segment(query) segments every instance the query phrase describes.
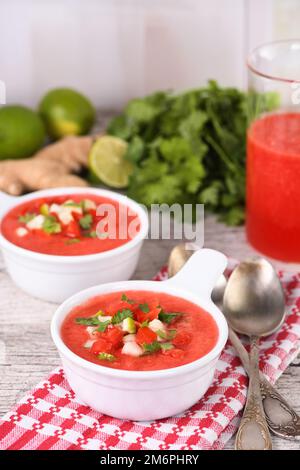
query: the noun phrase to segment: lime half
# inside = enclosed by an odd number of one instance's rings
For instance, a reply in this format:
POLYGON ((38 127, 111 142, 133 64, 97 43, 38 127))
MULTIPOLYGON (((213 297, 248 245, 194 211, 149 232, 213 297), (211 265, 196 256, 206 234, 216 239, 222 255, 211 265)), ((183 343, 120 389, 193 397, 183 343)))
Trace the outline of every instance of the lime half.
POLYGON ((129 177, 132 172, 133 168, 132 164, 124 158, 128 146, 127 142, 119 138, 108 136, 104 136, 99 138, 98 138, 91 148, 89 156, 89 167, 92 173, 92 175, 102 182, 111 187, 116 188, 124 188, 128 186, 129 177))

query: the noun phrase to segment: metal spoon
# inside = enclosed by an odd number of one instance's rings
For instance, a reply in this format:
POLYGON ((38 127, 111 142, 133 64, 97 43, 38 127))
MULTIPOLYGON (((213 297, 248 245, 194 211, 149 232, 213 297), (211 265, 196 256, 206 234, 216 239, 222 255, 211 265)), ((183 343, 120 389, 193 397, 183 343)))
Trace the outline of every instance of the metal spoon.
MULTIPOLYGON (((300 418, 293 408, 287 402, 276 390, 260 372, 260 387, 264 410, 269 428, 274 434, 286 439, 300 439, 300 418)), ((183 243, 174 247, 170 255, 168 265, 168 271, 170 277, 178 272, 192 254, 193 250, 189 249, 187 245, 183 243)), ((236 350, 247 373, 249 373, 249 357, 248 353, 238 337, 230 327, 229 330, 229 338, 236 350)), ((223 297, 227 281, 222 275, 212 293, 212 299, 222 310, 223 297)))

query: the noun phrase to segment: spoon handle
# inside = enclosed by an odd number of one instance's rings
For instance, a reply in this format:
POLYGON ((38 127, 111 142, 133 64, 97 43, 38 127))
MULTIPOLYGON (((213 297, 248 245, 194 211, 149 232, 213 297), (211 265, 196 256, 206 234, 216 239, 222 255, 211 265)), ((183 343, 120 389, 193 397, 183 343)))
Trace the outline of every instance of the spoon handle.
POLYGON ((260 390, 259 363, 259 339, 254 336, 251 339, 250 355, 249 384, 247 400, 242 419, 236 436, 235 447, 236 450, 272 450, 272 445, 271 438, 269 432, 267 423, 264 412, 260 390))
MULTIPOLYGON (((265 415, 269 428, 274 434, 286 439, 300 439, 300 417, 281 395, 269 382, 261 372, 260 375, 260 388, 265 415)), ((239 338, 233 330, 229 327, 229 338, 238 353, 242 363, 246 371, 249 372, 249 355, 239 338)))

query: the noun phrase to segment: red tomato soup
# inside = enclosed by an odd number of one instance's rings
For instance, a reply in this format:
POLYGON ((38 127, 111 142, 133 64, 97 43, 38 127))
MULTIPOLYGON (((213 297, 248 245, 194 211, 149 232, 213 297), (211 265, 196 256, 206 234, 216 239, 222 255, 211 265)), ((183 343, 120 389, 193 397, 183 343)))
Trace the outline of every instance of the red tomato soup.
POLYGON ((61 335, 64 342, 69 349, 82 358, 94 363, 113 368, 126 370, 141 371, 165 369, 180 366, 196 360, 207 354, 216 344, 218 337, 218 327, 211 315, 196 305, 184 299, 167 294, 144 291, 129 291, 106 294, 93 298, 71 310, 62 324, 61 335))
POLYGON ((300 262, 300 221, 299 217, 300 193, 300 113, 280 113, 267 115, 255 121, 248 130, 247 155, 247 232, 249 241, 260 251, 274 258, 296 262, 300 262))
POLYGON ((140 228, 140 222, 138 216, 127 207, 109 198, 87 193, 47 197, 30 200, 11 209, 2 220, 1 227, 2 234, 7 240, 20 247, 28 250, 51 255, 71 256, 84 255, 99 253, 114 249, 126 243, 134 237, 140 228), (100 206, 101 210, 100 215, 96 215, 96 211, 100 206))

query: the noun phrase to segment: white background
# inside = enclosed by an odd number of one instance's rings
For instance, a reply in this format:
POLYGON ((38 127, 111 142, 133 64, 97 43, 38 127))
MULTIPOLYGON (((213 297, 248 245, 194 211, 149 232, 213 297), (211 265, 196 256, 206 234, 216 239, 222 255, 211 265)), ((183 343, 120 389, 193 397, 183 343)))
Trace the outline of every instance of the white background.
POLYGON ((7 103, 17 102, 35 106, 41 96, 47 89, 58 86, 74 87, 86 93, 99 108, 119 108, 131 97, 145 94, 157 89, 182 89, 202 85, 210 78, 217 79, 221 84, 242 87, 246 87, 246 72, 245 61, 249 50, 263 42, 275 39, 300 36, 300 0, 0 0, 0 79, 6 83, 7 103))

